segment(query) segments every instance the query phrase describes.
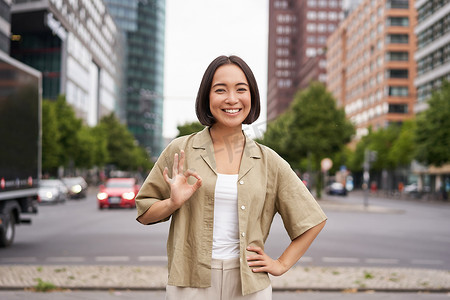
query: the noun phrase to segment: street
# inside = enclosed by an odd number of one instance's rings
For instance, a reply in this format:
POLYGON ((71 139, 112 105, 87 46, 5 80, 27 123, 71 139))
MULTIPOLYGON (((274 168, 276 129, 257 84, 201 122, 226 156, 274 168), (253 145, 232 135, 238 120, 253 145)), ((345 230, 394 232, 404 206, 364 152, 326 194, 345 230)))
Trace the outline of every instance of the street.
MULTIPOLYGON (((373 210, 366 211, 360 209, 362 201, 361 193, 355 192, 346 197, 326 196, 320 202, 329 219, 325 228, 299 263, 304 266, 337 266, 404 267, 450 270, 450 257, 447 252, 450 247, 450 207, 448 203, 376 198, 370 198, 370 206, 373 210)), ((79 200, 69 200, 65 204, 40 206, 39 214, 33 218, 33 226, 22 225, 17 227, 15 244, 11 247, 0 249, 0 264, 90 264, 105 265, 109 264, 154 265, 165 265, 167 261, 166 256, 166 244, 169 222, 148 226, 144 226, 135 221, 136 213, 134 209, 120 209, 98 210, 95 197, 96 189, 91 188, 87 198, 79 200)), ((280 218, 276 215, 266 246, 267 253, 273 257, 278 257, 290 242, 280 218)))

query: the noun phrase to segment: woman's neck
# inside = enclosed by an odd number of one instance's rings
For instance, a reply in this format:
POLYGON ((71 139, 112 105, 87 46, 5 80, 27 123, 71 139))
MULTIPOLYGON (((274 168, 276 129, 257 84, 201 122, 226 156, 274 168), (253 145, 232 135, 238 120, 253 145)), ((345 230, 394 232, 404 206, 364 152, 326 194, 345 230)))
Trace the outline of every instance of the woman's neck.
POLYGON ((219 126, 215 123, 210 129, 211 139, 212 137, 213 144, 222 144, 235 145, 237 144, 242 145, 245 139, 244 135, 242 131, 242 127, 231 128, 229 127, 223 127, 219 126))

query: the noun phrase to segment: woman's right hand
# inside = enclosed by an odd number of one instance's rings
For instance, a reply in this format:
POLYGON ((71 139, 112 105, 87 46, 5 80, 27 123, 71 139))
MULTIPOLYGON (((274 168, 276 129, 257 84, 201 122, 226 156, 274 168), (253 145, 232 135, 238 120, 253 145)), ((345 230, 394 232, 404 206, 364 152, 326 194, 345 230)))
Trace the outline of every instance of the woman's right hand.
POLYGON ((174 156, 174 159, 172 171, 172 178, 169 178, 168 173, 168 169, 169 168, 165 167, 163 174, 165 180, 170 186, 171 190, 170 201, 172 206, 176 209, 180 208, 195 192, 202 184, 202 179, 196 172, 189 170, 184 171, 185 152, 182 149, 179 156, 177 152, 174 156), (191 176, 195 177, 198 180, 192 185, 188 183, 188 178, 191 176))

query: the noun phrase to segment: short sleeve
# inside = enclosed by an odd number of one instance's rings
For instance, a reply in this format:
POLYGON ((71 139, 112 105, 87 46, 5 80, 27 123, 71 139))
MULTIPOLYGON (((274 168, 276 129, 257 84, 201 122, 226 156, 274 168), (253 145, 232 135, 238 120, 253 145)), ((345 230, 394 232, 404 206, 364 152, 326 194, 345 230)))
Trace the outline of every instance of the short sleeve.
MULTIPOLYGON (((165 167, 169 167, 167 158, 167 148, 160 156, 147 177, 140 189, 136 197, 137 219, 143 214, 155 203, 162 200, 166 199, 170 197, 170 188, 164 179, 163 175, 163 171, 165 167)), ((170 219, 170 215, 169 217, 168 217, 158 222, 166 221, 170 219)))
POLYGON ((281 158, 278 158, 282 161, 277 165, 279 166, 277 180, 278 186, 276 203, 277 209, 281 216, 285 227, 292 241, 293 240, 308 230, 326 220, 327 218, 325 214, 317 202, 297 175, 291 168, 288 163, 281 158))

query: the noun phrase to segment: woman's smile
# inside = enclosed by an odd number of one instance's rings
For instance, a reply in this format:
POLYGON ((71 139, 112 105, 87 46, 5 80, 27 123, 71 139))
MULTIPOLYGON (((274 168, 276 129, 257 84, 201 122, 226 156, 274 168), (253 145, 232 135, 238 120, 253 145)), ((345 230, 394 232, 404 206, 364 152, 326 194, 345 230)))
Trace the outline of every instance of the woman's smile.
POLYGON ((215 73, 212 82, 210 93, 210 110, 218 125, 232 128, 241 127, 243 122, 247 117, 251 108, 251 95, 247 79, 243 71, 237 66, 233 64, 227 64, 218 68, 215 73))

